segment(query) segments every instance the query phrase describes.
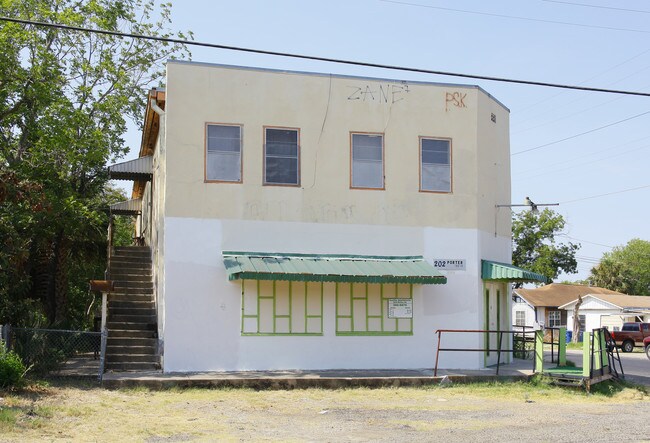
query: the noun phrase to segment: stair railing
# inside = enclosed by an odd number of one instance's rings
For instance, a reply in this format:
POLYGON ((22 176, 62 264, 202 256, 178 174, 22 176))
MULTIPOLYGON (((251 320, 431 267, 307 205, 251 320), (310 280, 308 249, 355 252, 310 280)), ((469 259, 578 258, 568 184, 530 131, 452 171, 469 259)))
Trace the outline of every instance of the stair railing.
POLYGON ((99 377, 101 382, 103 376, 106 360, 107 332, 107 319, 109 295, 113 287, 113 283, 111 280, 111 260, 113 247, 114 227, 114 217, 112 213, 109 213, 109 219, 107 237, 107 267, 105 273, 105 279, 107 280, 109 289, 105 292, 102 293, 101 329, 100 362, 99 377))

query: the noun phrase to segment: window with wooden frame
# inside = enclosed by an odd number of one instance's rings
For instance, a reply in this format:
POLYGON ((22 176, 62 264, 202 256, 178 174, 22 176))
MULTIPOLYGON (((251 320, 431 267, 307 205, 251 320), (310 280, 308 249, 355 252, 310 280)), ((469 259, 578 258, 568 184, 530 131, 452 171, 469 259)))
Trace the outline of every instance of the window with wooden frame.
POLYGON ((323 335, 323 282, 263 281, 258 280, 244 280, 242 284, 242 308, 241 335, 323 335))
POLYGON ((212 124, 206 124, 206 146, 205 169, 205 181, 242 183, 242 144, 241 125, 219 124, 212 124))
POLYGON ((275 185, 300 186, 300 166, 299 129, 291 128, 282 128, 264 127, 264 185, 275 185))
POLYGON ((384 189, 384 157, 383 134, 359 133, 351 133, 351 188, 370 189, 384 189))
POLYGON ((452 193, 451 149, 451 140, 442 138, 420 137, 420 191, 426 192, 452 193))
POLYGON ((358 335, 375 336, 398 335, 413 335, 412 305, 413 293, 413 284, 383 284, 361 283, 336 283, 336 335, 358 335), (397 302, 405 303, 411 307, 409 315, 402 315, 391 309, 391 305, 396 306, 397 302))
POLYGON ((561 311, 558 310, 548 311, 548 327, 560 327, 561 323, 561 311))

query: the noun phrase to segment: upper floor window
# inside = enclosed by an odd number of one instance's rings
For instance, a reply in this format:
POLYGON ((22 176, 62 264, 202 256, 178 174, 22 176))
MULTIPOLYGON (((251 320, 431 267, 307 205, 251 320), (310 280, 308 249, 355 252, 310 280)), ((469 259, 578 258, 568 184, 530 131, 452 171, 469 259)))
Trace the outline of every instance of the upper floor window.
POLYGON ((241 153, 242 149, 241 140, 241 126, 236 125, 206 124, 206 159, 205 180, 210 181, 242 182, 242 170, 241 153))
POLYGON ((279 185, 300 185, 299 155, 299 130, 286 128, 265 128, 264 161, 264 184, 279 185))
POLYGON ((420 137, 420 191, 451 193, 451 140, 447 139, 428 138, 420 137))
POLYGON ((383 134, 369 134, 351 133, 351 188, 384 189, 383 134))

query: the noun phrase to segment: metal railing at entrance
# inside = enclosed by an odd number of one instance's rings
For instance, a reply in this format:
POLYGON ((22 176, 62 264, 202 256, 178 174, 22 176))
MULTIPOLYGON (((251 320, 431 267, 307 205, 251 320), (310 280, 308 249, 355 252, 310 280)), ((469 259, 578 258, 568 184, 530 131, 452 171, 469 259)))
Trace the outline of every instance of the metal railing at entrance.
POLYGON ((504 334, 508 334, 514 337, 517 334, 534 334, 534 330, 527 331, 499 330, 486 330, 454 329, 440 329, 435 332, 438 336, 438 342, 434 372, 434 376, 437 376, 439 357, 440 352, 496 352, 497 354, 496 374, 498 375, 501 362, 501 353, 508 353, 512 354, 521 351, 516 349, 503 349, 504 341, 504 334), (445 333, 463 333, 484 334, 486 339, 485 341, 488 345, 483 348, 441 348, 442 334, 445 333), (497 344, 495 349, 490 346, 489 334, 497 334, 497 344))

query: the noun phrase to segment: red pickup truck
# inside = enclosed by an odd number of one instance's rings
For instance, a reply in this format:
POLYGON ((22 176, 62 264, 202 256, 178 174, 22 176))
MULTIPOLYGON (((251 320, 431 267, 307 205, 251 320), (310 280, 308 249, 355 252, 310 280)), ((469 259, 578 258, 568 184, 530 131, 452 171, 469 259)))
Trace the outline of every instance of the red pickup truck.
POLYGON ((650 336, 645 338, 643 343, 644 343, 646 355, 647 355, 648 359, 650 359, 650 336))
POLYGON ((632 352, 635 346, 643 346, 644 340, 646 337, 650 337, 650 323, 631 322, 629 323, 624 323, 620 331, 615 331, 611 332, 612 337, 616 343, 616 346, 620 347, 623 352, 632 352))

